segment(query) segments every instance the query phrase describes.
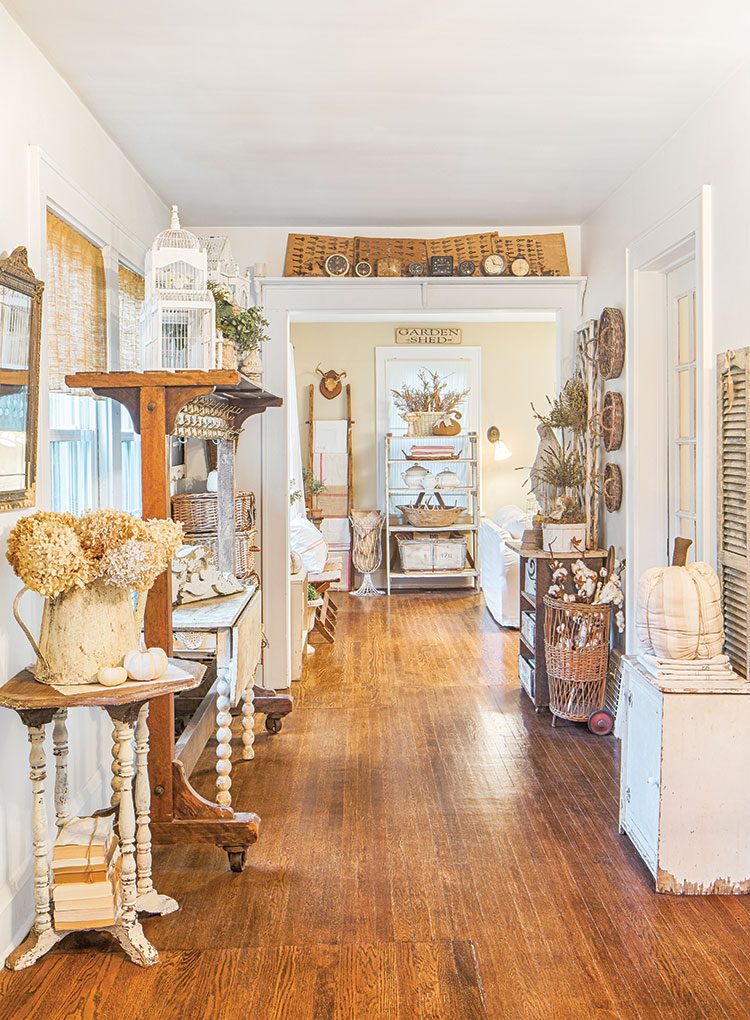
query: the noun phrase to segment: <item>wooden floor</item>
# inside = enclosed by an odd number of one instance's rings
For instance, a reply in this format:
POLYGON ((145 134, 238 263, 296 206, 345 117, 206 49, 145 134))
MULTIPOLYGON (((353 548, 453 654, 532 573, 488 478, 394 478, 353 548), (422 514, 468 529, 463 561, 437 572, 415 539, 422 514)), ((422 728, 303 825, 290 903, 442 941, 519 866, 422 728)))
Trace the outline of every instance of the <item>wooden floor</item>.
MULTIPOLYGON (((750 903, 745 898, 659 898, 632 847, 617 831, 617 756, 613 738, 595 738, 576 725, 551 730, 549 715, 536 716, 517 687, 517 637, 494 626, 475 595, 342 599, 337 644, 320 649, 308 667, 293 714, 277 737, 258 733, 256 761, 235 766, 234 802, 259 812, 264 828, 243 875, 230 874, 223 854, 210 848, 159 849, 155 858, 158 887, 181 901, 179 914, 144 921, 147 932, 161 952, 161 964, 144 972, 101 937, 76 948, 70 938, 33 969, 0 978, 0 1018, 74 1018, 285 1020, 538 1020, 750 1018, 750 903)), ((201 761, 198 785, 210 792, 213 774, 210 749, 201 761)))

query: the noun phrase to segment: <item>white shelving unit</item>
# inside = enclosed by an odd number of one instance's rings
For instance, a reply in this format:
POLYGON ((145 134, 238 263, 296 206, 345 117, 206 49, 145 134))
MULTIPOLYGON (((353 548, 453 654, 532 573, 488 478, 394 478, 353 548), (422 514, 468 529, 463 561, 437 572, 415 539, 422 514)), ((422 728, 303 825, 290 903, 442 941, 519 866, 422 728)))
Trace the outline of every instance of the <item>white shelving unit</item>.
POLYGON ((454 448, 463 445, 460 457, 414 459, 406 455, 413 444, 417 445, 425 443, 425 437, 415 437, 404 434, 388 433, 385 438, 385 547, 387 594, 391 594, 392 580, 411 579, 443 581, 454 578, 469 578, 473 588, 479 589, 478 550, 480 524, 478 440, 476 431, 449 437, 429 437, 430 444, 454 448), (407 487, 397 484, 407 467, 419 464, 434 473, 447 469, 456 472, 465 484, 459 486, 437 490, 448 506, 461 505, 467 509, 465 519, 447 527, 416 527, 404 522, 398 505, 415 502, 418 496, 424 494, 424 489, 407 487), (455 534, 467 537, 467 559, 463 569, 430 571, 405 571, 400 569, 400 560, 395 535, 404 533, 423 534, 455 534))

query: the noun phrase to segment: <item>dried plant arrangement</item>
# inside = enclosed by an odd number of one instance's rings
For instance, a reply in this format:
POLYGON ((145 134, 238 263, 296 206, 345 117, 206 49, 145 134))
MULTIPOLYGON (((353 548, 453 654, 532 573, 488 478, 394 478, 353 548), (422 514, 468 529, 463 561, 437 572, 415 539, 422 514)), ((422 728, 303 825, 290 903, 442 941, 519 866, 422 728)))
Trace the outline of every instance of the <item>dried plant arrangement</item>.
POLYGON ((548 398, 549 410, 542 414, 532 405, 532 411, 539 424, 537 429, 540 439, 537 455, 530 471, 529 484, 539 504, 544 519, 560 523, 582 523, 586 521, 585 499, 586 477, 585 438, 588 426, 588 390, 582 379, 569 379, 554 400, 548 398))
POLYGON ((400 413, 427 412, 435 412, 443 414, 454 412, 471 391, 448 390, 448 381, 442 378, 438 372, 420 368, 418 374, 419 386, 405 386, 400 390, 391 390, 396 406, 400 413))
POLYGON ((599 605, 612 605, 615 611, 615 625, 621 634, 625 626, 624 611, 624 595, 622 587, 622 577, 625 567, 625 560, 617 560, 611 553, 609 565, 601 567, 598 572, 590 567, 581 559, 573 561, 569 570, 563 561, 553 560, 552 564, 551 583, 547 592, 547 596, 572 604, 599 605), (569 575, 572 582, 572 591, 566 591, 569 575))
POLYGON ((14 615, 39 657, 33 673, 44 682, 68 684, 95 682, 99 669, 120 666, 126 654, 139 647, 147 591, 170 564, 183 539, 183 525, 169 520, 143 520, 122 511, 103 509, 84 514, 80 519, 70 514, 41 511, 21 518, 9 535, 6 556, 12 568, 25 585, 14 601, 14 615), (45 600, 41 631, 37 642, 19 615, 19 601, 26 589, 39 593, 45 600))

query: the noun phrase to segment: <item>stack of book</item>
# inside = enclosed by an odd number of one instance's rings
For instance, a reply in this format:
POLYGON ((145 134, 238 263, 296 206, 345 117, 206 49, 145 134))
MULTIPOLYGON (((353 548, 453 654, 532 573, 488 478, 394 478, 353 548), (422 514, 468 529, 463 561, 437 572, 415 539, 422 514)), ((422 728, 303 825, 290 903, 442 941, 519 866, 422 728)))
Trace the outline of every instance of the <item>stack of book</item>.
POLYGON ((61 829, 54 844, 52 865, 54 882, 53 886, 54 924, 57 930, 72 930, 111 926, 116 920, 120 903, 120 855, 116 836, 113 830, 114 815, 78 817, 70 818, 61 829))

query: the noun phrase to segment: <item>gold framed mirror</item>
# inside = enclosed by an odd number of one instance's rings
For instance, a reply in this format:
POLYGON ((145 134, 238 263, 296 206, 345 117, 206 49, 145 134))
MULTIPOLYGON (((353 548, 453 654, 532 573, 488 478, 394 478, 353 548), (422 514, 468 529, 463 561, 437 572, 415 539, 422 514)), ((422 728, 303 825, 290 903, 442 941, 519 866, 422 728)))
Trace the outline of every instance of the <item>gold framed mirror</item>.
POLYGON ((17 247, 10 256, 0 258, 0 512, 34 506, 36 498, 36 484, 40 356, 43 282, 37 279, 28 265, 26 247, 17 247))

